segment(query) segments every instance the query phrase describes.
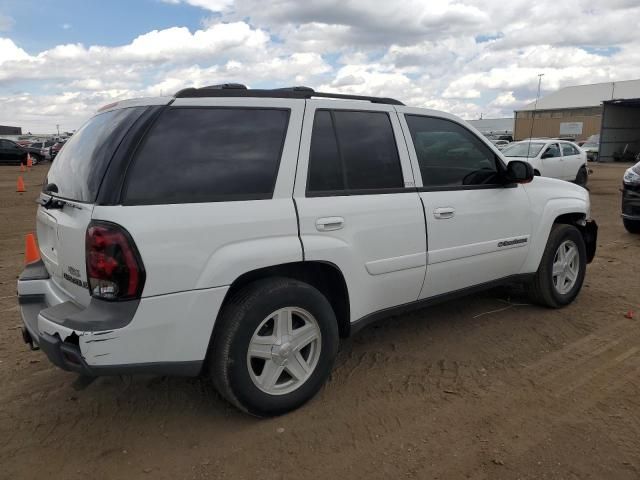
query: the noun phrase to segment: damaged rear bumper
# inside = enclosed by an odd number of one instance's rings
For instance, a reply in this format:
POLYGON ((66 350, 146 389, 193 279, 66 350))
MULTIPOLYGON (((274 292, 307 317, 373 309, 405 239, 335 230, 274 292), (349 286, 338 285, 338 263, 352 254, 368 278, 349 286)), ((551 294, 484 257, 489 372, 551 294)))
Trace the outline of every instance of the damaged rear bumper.
POLYGON ((195 376, 200 373, 213 327, 212 312, 216 313, 227 291, 226 287, 165 295, 146 299, 117 302, 109 302, 92 298, 87 306, 78 305, 52 280, 41 261, 27 266, 18 281, 18 299, 24 327, 23 339, 34 347, 39 347, 53 364, 65 370, 89 376, 132 374, 151 374, 195 376))

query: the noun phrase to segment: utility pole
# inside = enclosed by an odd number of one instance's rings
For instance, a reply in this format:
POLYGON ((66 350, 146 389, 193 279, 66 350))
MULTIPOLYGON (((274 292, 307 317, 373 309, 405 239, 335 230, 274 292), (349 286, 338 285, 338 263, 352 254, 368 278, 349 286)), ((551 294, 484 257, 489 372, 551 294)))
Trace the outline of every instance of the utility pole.
POLYGON ((530 133, 528 146, 527 153, 527 158, 529 157, 531 141, 533 133, 533 129, 535 120, 535 114, 537 110, 537 104, 540 96, 541 88, 541 84, 542 76, 544 76, 544 73, 540 73, 542 74, 538 74, 539 79, 536 99, 534 105, 534 109, 532 115, 532 120, 530 129, 530 133))
POLYGON ((58 138, 60 135, 59 124, 56 124, 58 138))

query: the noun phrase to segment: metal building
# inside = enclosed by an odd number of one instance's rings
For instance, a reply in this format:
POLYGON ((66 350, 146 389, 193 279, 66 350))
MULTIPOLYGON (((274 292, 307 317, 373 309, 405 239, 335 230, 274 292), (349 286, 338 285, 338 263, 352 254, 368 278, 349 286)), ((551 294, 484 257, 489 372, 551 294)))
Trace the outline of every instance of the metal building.
POLYGON ((468 123, 484 134, 501 134, 512 135, 514 126, 514 118, 498 118, 496 119, 485 119, 469 120, 468 123))
POLYGON ((535 113, 534 112, 534 102, 515 112, 515 118, 514 139, 519 140, 531 137, 566 137, 575 139, 576 141, 585 140, 592 135, 601 133, 603 114, 604 102, 635 99, 640 99, 640 79, 626 81, 601 83, 566 87, 539 99, 535 113))
POLYGON ((0 135, 21 135, 22 133, 22 127, 4 126, 0 125, 0 135))

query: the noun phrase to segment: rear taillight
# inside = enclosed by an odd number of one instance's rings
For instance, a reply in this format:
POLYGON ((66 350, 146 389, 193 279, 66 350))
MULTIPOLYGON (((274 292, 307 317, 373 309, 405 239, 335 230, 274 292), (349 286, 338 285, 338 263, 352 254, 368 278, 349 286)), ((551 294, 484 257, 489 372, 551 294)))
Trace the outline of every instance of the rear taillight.
POLYGON ((91 296, 107 300, 126 300, 140 297, 145 281, 145 272, 141 259, 134 242, 128 232, 118 225, 109 222, 97 221, 90 224, 86 233, 86 265, 91 296))

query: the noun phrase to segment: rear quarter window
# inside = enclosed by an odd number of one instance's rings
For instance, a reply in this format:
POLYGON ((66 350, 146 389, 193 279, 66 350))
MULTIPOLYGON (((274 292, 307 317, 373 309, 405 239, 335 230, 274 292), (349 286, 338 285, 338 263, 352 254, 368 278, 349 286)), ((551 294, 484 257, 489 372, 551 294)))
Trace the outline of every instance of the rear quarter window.
POLYGON ((177 107, 167 109, 158 119, 138 149, 127 175, 124 204, 159 204, 268 199, 272 198, 289 118, 289 111, 284 109, 256 109, 235 107, 225 108, 200 108, 177 107))

